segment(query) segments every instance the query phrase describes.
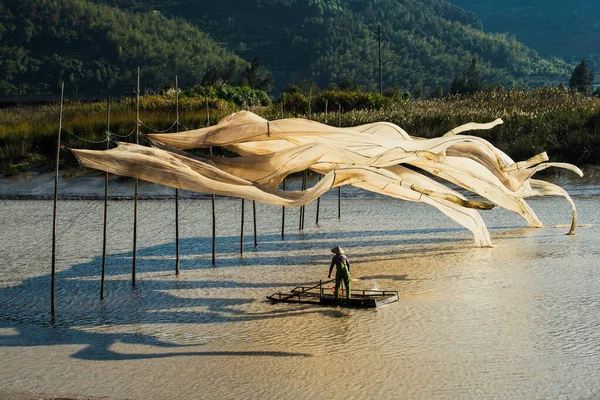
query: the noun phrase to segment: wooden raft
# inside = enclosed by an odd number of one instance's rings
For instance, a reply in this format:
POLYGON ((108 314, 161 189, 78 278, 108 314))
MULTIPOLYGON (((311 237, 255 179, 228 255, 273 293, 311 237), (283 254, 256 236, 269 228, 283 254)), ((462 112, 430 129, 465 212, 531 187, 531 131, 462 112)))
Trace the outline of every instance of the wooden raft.
POLYGON ((399 300, 399 293, 395 290, 370 290, 352 289, 350 298, 346 298, 344 293, 339 299, 335 299, 334 293, 328 293, 329 288, 324 288, 323 285, 333 281, 321 282, 320 283, 311 287, 299 286, 288 292, 278 292, 266 297, 273 303, 285 302, 290 303, 319 304, 322 305, 351 307, 362 308, 375 308, 390 303, 395 302, 399 300))

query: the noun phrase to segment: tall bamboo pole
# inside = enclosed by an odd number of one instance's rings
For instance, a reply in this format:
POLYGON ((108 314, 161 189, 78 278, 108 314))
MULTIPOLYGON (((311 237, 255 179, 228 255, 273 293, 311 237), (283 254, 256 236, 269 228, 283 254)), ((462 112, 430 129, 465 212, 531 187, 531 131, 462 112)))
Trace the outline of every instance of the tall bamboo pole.
MULTIPOLYGON (((216 266, 216 198, 215 194, 212 194, 212 242, 212 266, 216 266)), ((206 125, 210 127, 210 119, 208 101, 208 97, 205 92, 206 114, 206 125)), ((208 148, 211 156, 213 155, 212 146, 208 148)))
MULTIPOLYGON (((319 218, 320 202, 320 195, 317 200, 316 218, 315 222, 317 226, 319 222, 319 218)), ((321 176, 319 173, 318 177, 318 181, 320 181, 322 177, 321 176)))
MULTIPOLYGON (((339 186, 338 189, 338 219, 341 219, 341 186, 339 186)), ((341 105, 342 104, 338 103, 338 127, 341 127, 341 105)))
POLYGON ((244 229, 245 209, 245 199, 240 199, 242 200, 241 209, 241 218, 240 239, 240 255, 243 255, 244 235, 244 229))
MULTIPOLYGON (((134 215, 133 238, 132 265, 132 287, 136 287, 136 259, 137 237, 138 201, 138 188, 139 182, 138 178, 135 178, 134 185, 134 215)), ((137 73, 137 79, 136 102, 136 113, 135 136, 135 143, 139 145, 139 111, 140 89, 140 69, 138 66, 137 73)))
MULTIPOLYGON (((211 201, 212 199, 212 266, 216 266, 216 198, 215 194, 212 194, 211 201)), ((210 153, 211 157, 213 154, 212 147, 209 148, 210 153)))
POLYGON ((254 236, 254 248, 257 248, 258 244, 257 239, 257 227, 256 208, 256 201, 253 201, 253 218, 254 236))
MULTIPOLYGON (((281 236, 282 240, 285 240, 284 234, 285 230, 285 206, 283 206, 282 209, 282 225, 281 236)), ((283 191, 287 190, 286 189, 286 178, 284 178, 283 183, 283 191)))
MULTIPOLYGON (((104 181, 104 205, 103 228, 103 236, 102 259, 101 281, 100 290, 100 299, 103 300, 104 298, 104 290, 105 280, 106 264, 107 242, 107 221, 108 199, 108 172, 105 172, 104 181)), ((111 103, 110 96, 107 100, 107 113, 106 130, 107 134, 106 139, 106 150, 109 150, 110 146, 110 132, 110 119, 111 103)))
MULTIPOLYGON (((300 207, 300 209, 299 230, 303 230, 304 228, 305 207, 304 205, 300 207)), ((304 170, 302 178, 302 184, 301 189, 303 192, 306 188, 306 184, 307 174, 306 170, 304 170)))
POLYGON ((338 219, 341 219, 341 186, 339 186, 338 189, 338 219))
MULTIPOLYGON (((179 235, 179 192, 178 188, 175 188, 175 233, 176 239, 175 243, 176 251, 176 261, 175 268, 176 276, 179 277, 180 273, 180 258, 179 235)), ((176 132, 179 132, 179 99, 178 80, 178 76, 176 75, 175 83, 176 97, 176 132)))
POLYGON ((51 323, 55 323, 55 286, 56 264, 56 241, 57 219, 58 180, 61 140, 62 122, 63 115, 64 95, 64 80, 61 84, 61 95, 60 104, 59 123, 56 154, 55 175, 54 195, 53 212, 53 223, 52 246, 51 273, 51 323))

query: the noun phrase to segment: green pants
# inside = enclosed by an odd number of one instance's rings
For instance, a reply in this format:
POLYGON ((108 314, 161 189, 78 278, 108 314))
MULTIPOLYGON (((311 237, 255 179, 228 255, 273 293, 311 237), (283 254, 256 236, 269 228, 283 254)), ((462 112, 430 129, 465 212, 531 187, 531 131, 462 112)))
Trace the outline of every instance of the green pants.
POLYGON ((340 296, 341 284, 343 280, 346 291, 346 298, 350 298, 351 285, 350 282, 350 274, 346 266, 342 265, 341 267, 336 267, 335 297, 337 300, 340 296))

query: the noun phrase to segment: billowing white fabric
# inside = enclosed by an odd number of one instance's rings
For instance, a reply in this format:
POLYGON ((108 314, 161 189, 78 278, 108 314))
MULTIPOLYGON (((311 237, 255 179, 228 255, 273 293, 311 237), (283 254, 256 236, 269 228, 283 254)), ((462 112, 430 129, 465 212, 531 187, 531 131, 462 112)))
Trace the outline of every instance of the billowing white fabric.
POLYGON ((338 128, 303 119, 288 119, 268 121, 250 112, 244 111, 226 116, 216 126, 172 134, 147 134, 155 149, 121 142, 117 148, 105 151, 72 150, 83 165, 116 174, 134 177, 169 186, 198 192, 250 199, 274 205, 301 206, 317 198, 331 188, 344 185, 351 185, 391 197, 430 204, 472 232, 477 246, 491 246, 490 237, 477 209, 490 209, 496 204, 521 215, 530 226, 538 227, 542 224, 524 199, 533 196, 559 195, 567 198, 574 210, 570 234, 576 226, 576 211, 573 202, 563 188, 530 178, 538 171, 550 167, 564 168, 583 175, 577 167, 562 163, 549 163, 545 152, 525 161, 516 162, 490 143, 478 137, 456 134, 475 129, 490 129, 503 122, 499 119, 487 124, 469 123, 456 128, 439 138, 427 139, 412 137, 399 127, 391 123, 381 122, 346 128, 338 128), (309 169, 324 175, 315 186, 304 191, 282 191, 275 189, 288 174, 309 169), (222 145, 241 156, 231 158, 213 157, 201 158, 182 150, 222 145), (471 200, 423 174, 415 171, 415 167, 477 194, 494 204, 471 200))

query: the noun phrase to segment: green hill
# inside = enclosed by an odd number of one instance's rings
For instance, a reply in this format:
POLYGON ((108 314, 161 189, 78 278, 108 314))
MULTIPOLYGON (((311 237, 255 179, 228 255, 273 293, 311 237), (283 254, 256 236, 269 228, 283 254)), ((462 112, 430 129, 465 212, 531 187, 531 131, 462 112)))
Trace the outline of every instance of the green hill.
POLYGON ((381 23, 383 43, 383 78, 385 87, 395 84, 410 90, 423 84, 425 90, 438 84, 448 88, 453 78, 467 67, 474 55, 478 56, 483 82, 513 86, 537 86, 567 81, 573 67, 561 60, 540 58, 535 51, 504 35, 484 33, 480 22, 474 13, 463 10, 443 0, 203 0, 95 0, 95 5, 86 0, 5 0, 0 5, 0 94, 56 92, 60 81, 65 78, 70 90, 97 92, 131 91, 136 67, 142 66, 142 87, 157 89, 179 74, 184 87, 199 82, 209 69, 223 79, 239 74, 245 63, 234 54, 248 61, 258 58, 275 76, 276 94, 287 84, 313 78, 322 87, 343 81, 351 81, 369 90, 377 89, 378 75, 377 26, 381 23))
POLYGON ((207 0, 200 2, 192 0, 151 1, 141 2, 134 0, 107 0, 124 8, 145 9, 157 9, 166 15, 181 16, 194 23, 232 51, 248 60, 257 56, 274 73, 278 87, 307 78, 315 79, 321 86, 347 78, 367 89, 376 89, 378 77, 377 24, 382 24, 384 85, 388 86, 395 83, 406 88, 413 88, 421 83, 426 87, 440 84, 448 87, 453 78, 465 69, 474 55, 478 55, 484 81, 510 85, 534 86, 567 81, 572 68, 559 60, 541 58, 533 51, 510 37, 499 34, 486 34, 474 13, 463 10, 443 0, 399 0, 389 1, 367 0, 308 0, 207 0))
POLYGON ((63 79, 67 93, 96 93, 131 94, 135 86, 137 66, 141 67, 141 88, 155 90, 174 80, 177 73, 180 81, 187 86, 198 83, 209 68, 220 70, 224 74, 237 74, 247 66, 247 62, 225 50, 197 28, 180 18, 167 18, 158 13, 135 13, 80 0, 3 0, 0 4, 0 95, 57 93, 63 79))
POLYGON ((579 58, 600 52, 600 9, 597 0, 580 0, 572 2, 553 0, 505 0, 500 3, 495 0, 449 0, 454 4, 475 12, 482 22, 486 32, 509 32, 515 35, 518 40, 537 50, 541 54, 547 56, 557 56, 569 58, 575 57, 579 58))

